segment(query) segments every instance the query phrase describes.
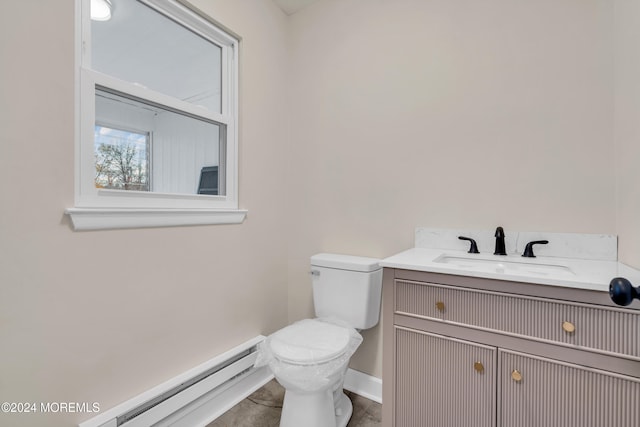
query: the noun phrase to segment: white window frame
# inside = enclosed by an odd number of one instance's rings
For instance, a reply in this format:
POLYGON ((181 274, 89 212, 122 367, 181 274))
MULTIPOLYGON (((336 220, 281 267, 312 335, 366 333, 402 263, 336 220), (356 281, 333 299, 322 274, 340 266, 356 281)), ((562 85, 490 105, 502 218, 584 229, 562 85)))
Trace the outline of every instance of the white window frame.
POLYGON ((214 112, 156 91, 138 86, 91 69, 91 37, 90 0, 76 0, 76 138, 75 207, 66 209, 75 230, 83 230, 207 224, 243 223, 247 211, 238 208, 238 53, 239 39, 223 30, 213 23, 175 0, 138 0, 222 48, 222 60, 221 113, 214 112), (219 178, 227 185, 225 195, 170 194, 164 193, 99 189, 95 187, 94 152, 95 92, 97 86, 109 89, 194 116, 224 125, 226 129, 225 174, 219 178))

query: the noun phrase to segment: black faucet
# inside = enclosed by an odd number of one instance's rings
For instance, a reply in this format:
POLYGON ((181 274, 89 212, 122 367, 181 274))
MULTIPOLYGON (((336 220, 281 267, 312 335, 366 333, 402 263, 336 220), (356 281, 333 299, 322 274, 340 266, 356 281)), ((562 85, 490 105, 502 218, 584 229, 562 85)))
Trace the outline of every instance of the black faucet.
POLYGON ((508 255, 506 254, 505 243, 505 236, 504 231, 502 227, 497 227, 495 234, 496 241, 494 255, 508 255))
POLYGON ((532 241, 528 243, 527 244, 524 251, 522 255, 522 257, 528 257, 533 258, 537 257, 534 254, 533 249, 533 245, 538 244, 547 244, 550 242, 547 240, 539 240, 537 241, 532 241))
POLYGON ((472 253, 476 254, 480 253, 478 250, 476 241, 474 239, 463 236, 459 236, 458 239, 468 241, 470 242, 470 248, 468 252, 468 253, 472 253))

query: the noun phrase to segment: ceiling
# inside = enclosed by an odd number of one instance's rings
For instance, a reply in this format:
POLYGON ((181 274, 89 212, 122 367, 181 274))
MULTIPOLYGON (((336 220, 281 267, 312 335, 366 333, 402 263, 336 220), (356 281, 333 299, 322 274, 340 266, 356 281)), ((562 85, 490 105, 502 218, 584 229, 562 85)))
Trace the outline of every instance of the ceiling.
POLYGON ((312 3, 316 2, 318 0, 272 0, 288 15, 293 14, 306 7, 312 3))

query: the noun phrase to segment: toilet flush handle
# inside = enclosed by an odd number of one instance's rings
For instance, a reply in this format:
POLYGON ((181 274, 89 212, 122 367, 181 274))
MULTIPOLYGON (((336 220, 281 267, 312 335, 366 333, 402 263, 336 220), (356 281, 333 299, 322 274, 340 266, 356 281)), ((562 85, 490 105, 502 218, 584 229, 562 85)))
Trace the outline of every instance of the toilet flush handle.
POLYGON ((320 275, 320 271, 316 270, 312 270, 308 273, 312 276, 315 277, 319 277, 320 275))

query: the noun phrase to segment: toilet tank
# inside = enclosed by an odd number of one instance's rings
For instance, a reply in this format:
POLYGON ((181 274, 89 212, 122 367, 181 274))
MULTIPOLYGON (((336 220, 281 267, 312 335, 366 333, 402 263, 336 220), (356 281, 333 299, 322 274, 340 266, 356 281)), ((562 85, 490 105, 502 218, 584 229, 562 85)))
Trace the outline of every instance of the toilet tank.
POLYGON ((316 318, 336 318, 345 322, 357 329, 367 329, 376 325, 379 320, 382 285, 382 269, 379 265, 379 260, 374 258, 323 253, 311 256, 311 274, 313 289, 313 296, 316 318))

